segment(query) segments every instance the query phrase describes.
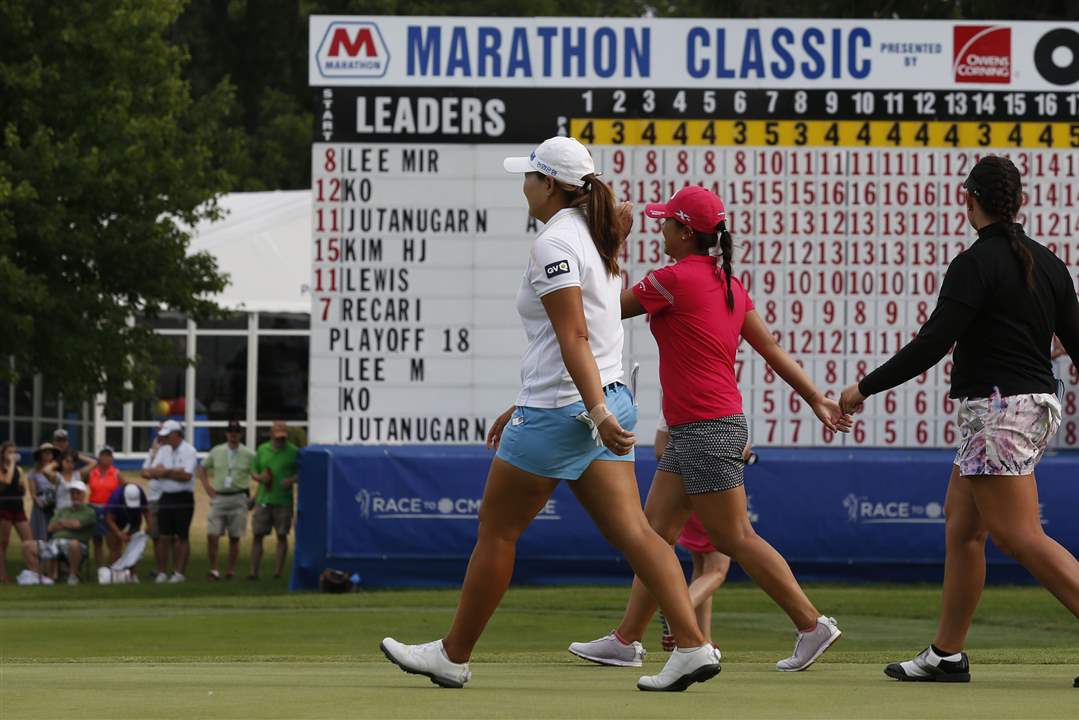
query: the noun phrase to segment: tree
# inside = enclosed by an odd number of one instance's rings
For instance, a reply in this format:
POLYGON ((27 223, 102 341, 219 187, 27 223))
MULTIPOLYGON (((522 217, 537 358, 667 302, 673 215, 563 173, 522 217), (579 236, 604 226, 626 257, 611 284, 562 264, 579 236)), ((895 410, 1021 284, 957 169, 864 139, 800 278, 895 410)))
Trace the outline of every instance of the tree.
MULTIPOLYGON (((213 198, 233 183, 225 168, 239 146, 236 134, 223 123, 235 101, 227 81, 208 88, 194 101, 181 72, 189 58, 184 48, 167 40, 167 32, 179 15, 181 4, 171 0, 85 0, 57 3, 34 0, 0 0, 0 285, 0 357, 13 356, 21 373, 43 373, 69 399, 86 399, 103 390, 122 400, 151 394, 158 364, 176 361, 166 341, 146 326, 129 324, 132 317, 155 318, 164 308, 202 319, 217 311, 210 297, 227 283, 208 254, 187 255, 190 226, 217 213, 213 198)), ((7 379, 14 376, 6 361, 0 370, 7 379)))

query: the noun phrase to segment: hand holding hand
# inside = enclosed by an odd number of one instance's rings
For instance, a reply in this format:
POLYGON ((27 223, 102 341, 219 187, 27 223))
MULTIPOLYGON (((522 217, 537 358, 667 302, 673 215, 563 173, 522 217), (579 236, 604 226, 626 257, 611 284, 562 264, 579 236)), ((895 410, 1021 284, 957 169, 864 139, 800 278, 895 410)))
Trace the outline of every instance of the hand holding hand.
POLYGON ((857 384, 853 384, 842 391, 839 402, 841 409, 846 413, 851 414, 861 412, 866 398, 859 389, 857 384))
POLYGON ((504 428, 509 422, 515 409, 515 405, 511 407, 495 419, 487 435, 486 442, 487 449, 497 449, 499 445, 504 428))
POLYGON ((819 393, 808 402, 815 414, 825 427, 834 432, 850 432, 853 422, 849 414, 845 413, 839 404, 833 399, 819 393))

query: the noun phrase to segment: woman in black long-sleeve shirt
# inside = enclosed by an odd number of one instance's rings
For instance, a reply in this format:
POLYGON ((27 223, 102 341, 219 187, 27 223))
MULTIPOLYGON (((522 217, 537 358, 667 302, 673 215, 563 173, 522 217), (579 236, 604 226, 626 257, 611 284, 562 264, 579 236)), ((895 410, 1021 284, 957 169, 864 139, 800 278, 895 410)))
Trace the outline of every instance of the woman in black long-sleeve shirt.
POLYGON ((915 339, 877 369, 843 391, 840 402, 844 412, 857 411, 866 398, 904 383, 935 365, 955 345, 950 397, 960 401, 958 420, 961 437, 946 497, 946 561, 940 622, 933 644, 910 661, 888 665, 884 673, 899 680, 969 682, 969 662, 962 650, 985 580, 985 542, 989 535, 1000 549, 1015 558, 1079 618, 1079 564, 1069 552, 1045 534, 1041 524, 1034 469, 1059 426, 1061 414, 1050 357, 1053 334, 1057 336, 1073 360, 1079 365, 1079 301, 1067 267, 1050 251, 1024 234, 1023 228, 1015 223, 1022 197, 1020 174, 1009 159, 989 155, 979 161, 966 181, 968 218, 979 238, 949 265, 935 310, 915 339))

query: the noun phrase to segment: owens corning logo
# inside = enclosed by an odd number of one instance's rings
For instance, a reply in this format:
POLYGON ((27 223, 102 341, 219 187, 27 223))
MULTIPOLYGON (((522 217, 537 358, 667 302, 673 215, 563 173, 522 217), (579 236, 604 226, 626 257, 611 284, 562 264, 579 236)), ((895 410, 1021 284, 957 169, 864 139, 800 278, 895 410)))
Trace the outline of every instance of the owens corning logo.
POLYGON ((1012 67, 1011 58, 1011 28, 1002 26, 977 26, 955 25, 953 29, 953 72, 955 83, 1010 83, 1012 67))
MULTIPOLYGON (((365 521, 388 520, 473 520, 478 519, 478 513, 482 502, 481 498, 460 498, 442 497, 436 500, 412 496, 385 496, 379 491, 372 492, 362 488, 355 496, 355 500, 359 507, 360 518, 365 521)), ((535 520, 560 520, 555 499, 550 499, 537 515, 535 520)))
POLYGON ((385 76, 391 56, 376 24, 371 22, 347 21, 335 21, 328 26, 316 54, 319 71, 324 78, 375 78, 385 76))

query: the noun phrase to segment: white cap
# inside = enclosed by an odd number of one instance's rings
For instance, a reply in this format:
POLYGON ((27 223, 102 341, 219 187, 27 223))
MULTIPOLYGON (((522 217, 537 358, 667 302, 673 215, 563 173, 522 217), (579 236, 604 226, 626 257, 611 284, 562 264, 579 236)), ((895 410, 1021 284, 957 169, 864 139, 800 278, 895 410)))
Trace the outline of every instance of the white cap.
POLYGON ((167 420, 162 423, 158 431, 158 437, 165 437, 174 432, 182 433, 182 427, 179 422, 172 420, 167 420))
POLYGON ((84 493, 88 493, 88 487, 82 480, 76 479, 70 482, 68 486, 70 491, 79 491, 84 493))
POLYGON ((138 485, 131 483, 125 484, 124 493, 124 502, 127 508, 137 508, 141 506, 142 493, 138 485))
POLYGON ((587 148, 574 138, 557 136, 544 141, 527 157, 509 157, 504 160, 503 165, 506 172, 515 173, 540 172, 561 182, 579 187, 584 185, 584 176, 595 174, 594 162, 587 148))

